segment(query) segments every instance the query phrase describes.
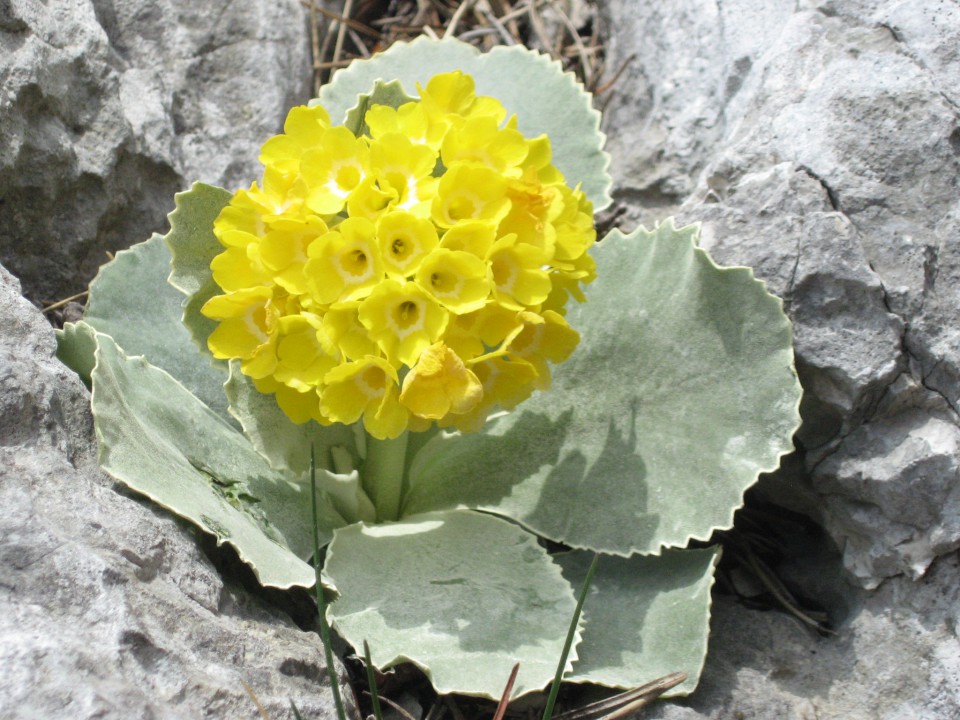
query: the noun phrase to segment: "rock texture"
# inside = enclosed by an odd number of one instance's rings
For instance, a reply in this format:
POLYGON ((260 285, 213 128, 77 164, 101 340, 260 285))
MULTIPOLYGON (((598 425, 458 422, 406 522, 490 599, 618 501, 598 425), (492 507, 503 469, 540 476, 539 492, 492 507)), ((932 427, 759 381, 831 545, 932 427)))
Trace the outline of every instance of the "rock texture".
POLYGON ((54 300, 83 290, 108 252, 122 249, 165 227, 165 216, 173 207, 173 194, 199 180, 232 188, 245 186, 258 177, 257 151, 264 137, 279 130, 288 107, 309 99, 310 59, 305 9, 295 0, 208 4, 174 0, 143 3, 132 0, 0 0, 0 235, 0 260, 22 281, 25 293, 34 300, 54 300))
POLYGON ((841 623, 838 638, 816 640, 783 616, 747 614, 720 601, 714 645, 702 688, 687 706, 658 710, 655 717, 926 718, 960 717, 960 643, 957 638, 956 595, 960 518, 960 329, 960 4, 952 0, 913 3, 890 0, 780 0, 776 2, 677 0, 667 3, 607 3, 602 8, 609 31, 608 67, 627 67, 604 102, 618 198, 631 221, 648 223, 671 214, 703 225, 703 243, 721 263, 750 265, 783 300, 794 323, 797 365, 805 390, 796 479, 768 485, 768 496, 816 515, 837 546, 847 582, 836 582, 842 598, 830 608, 841 623))
POLYGON ((258 715, 242 684, 247 682, 274 719, 288 717, 291 698, 308 718, 333 717, 334 711, 318 636, 298 629, 287 616, 222 578, 200 549, 193 534, 161 510, 124 494, 99 470, 87 391, 76 376, 55 359, 55 337, 47 321, 21 296, 18 282, 0 266, 0 595, 0 717, 12 720, 42 718, 252 718, 258 715))
MULTIPOLYGON (((273 718, 288 717, 291 698, 308 718, 331 717, 333 710, 318 638, 295 627, 288 616, 220 577, 190 532, 166 514, 121 492, 98 469, 87 390, 53 356, 56 341, 48 323, 21 295, 20 284, 0 266, 0 706, 2 718, 250 718, 259 716, 242 683, 248 683, 273 718)), ((0 257, 21 279, 29 297, 53 299, 83 289, 108 251, 125 247, 164 227, 175 193, 197 179, 232 187, 248 184, 258 173, 255 154, 264 137, 280 128, 286 108, 309 97, 310 61, 305 13, 295 0, 208 5, 177 0, 143 3, 120 0, 0 0, 0 257)))

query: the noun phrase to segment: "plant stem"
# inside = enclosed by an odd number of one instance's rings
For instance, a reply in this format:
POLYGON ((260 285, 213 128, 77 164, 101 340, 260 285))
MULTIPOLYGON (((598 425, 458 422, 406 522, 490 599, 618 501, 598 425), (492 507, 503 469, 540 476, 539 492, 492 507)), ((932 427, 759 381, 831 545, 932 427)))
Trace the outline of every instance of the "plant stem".
POLYGON ((570 624, 555 676, 541 720, 551 720, 561 684, 567 660, 573 643, 583 606, 599 559, 599 554, 595 553, 582 584, 574 614, 570 624))
POLYGON ((408 433, 404 431, 402 435, 394 439, 380 440, 367 435, 367 454, 362 473, 363 485, 364 489, 373 502, 376 509, 376 518, 378 522, 398 520, 403 490, 408 433))
POLYGON ((364 639, 363 643, 365 664, 369 689, 375 720, 383 720, 383 717, 380 703, 378 690, 376 684, 374 667, 373 666, 368 642, 364 639))
POLYGON ((346 715, 340 692, 339 681, 335 667, 330 635, 330 630, 326 615, 326 606, 321 579, 320 553, 318 519, 316 493, 315 455, 313 446, 311 444, 310 467, 310 488, 313 530, 313 562, 315 573, 315 586, 322 643, 324 648, 328 675, 339 720, 346 720, 346 715))

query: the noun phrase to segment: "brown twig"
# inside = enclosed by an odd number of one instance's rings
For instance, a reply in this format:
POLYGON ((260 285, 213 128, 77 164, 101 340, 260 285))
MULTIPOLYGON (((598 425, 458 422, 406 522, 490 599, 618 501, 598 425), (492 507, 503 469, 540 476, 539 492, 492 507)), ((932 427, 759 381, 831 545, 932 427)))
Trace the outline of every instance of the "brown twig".
POLYGON ((688 676, 681 672, 675 672, 657 679, 639 687, 600 701, 563 713, 554 715, 553 720, 587 720, 591 718, 601 717, 605 720, 611 720, 622 717, 654 700, 667 691, 685 681, 688 676))
POLYGON ((345 0, 343 11, 343 18, 338 21, 338 27, 332 62, 340 61, 342 52, 344 40, 346 36, 347 22, 351 13, 354 0, 345 0))
POLYGON ((69 303, 75 301, 88 295, 88 291, 86 290, 50 304, 46 306, 42 309, 43 314, 63 307, 69 303))
POLYGON ((451 37, 455 37, 456 29, 463 16, 472 8, 476 1, 477 0, 464 0, 457 8, 449 22, 443 36, 444 38, 451 37))
MULTIPOLYGON (((385 703, 395 710, 406 720, 418 720, 400 705, 394 701, 384 696, 379 696, 380 702, 385 703)), ((371 695, 370 691, 362 691, 366 695, 371 695)))
POLYGON ((497 707, 493 720, 502 720, 506 712, 510 699, 520 665, 518 661, 513 667, 512 670, 497 707))
POLYGON ((598 95, 602 94, 611 88, 618 80, 629 64, 638 56, 634 53, 627 57, 615 73, 612 79, 602 85, 595 90, 593 94, 598 95))
POLYGON ((563 10, 558 5, 553 5, 554 10, 559 16, 562 23, 568 32, 578 53, 583 74, 583 80, 585 85, 589 86, 591 84, 592 76, 591 68, 586 56, 586 49, 577 29, 573 23, 563 10))
POLYGON ((254 704, 259 714, 263 720, 271 720, 269 716, 250 686, 245 680, 241 679, 241 682, 244 688, 251 700, 254 704))

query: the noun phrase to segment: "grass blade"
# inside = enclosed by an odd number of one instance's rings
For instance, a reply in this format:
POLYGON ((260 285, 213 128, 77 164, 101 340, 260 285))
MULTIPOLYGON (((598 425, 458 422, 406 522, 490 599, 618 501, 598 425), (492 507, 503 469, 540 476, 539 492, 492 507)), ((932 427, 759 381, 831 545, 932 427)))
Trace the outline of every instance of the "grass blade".
POLYGON ((292 699, 290 701, 291 709, 293 713, 295 720, 304 720, 298 708, 292 699))
POLYGON ((561 655, 542 718, 544 720, 551 720, 568 657, 572 646, 587 593, 599 560, 599 554, 595 553, 587 572, 582 585, 573 617, 570 624, 561 655))
POLYGON ((375 679, 375 674, 371 658, 368 642, 363 640, 364 658, 366 666, 366 671, 374 715, 377 720, 383 720, 379 695, 375 679))
POLYGON ((315 581, 316 599, 318 610, 322 643, 325 653, 327 670, 339 720, 346 720, 346 716, 336 671, 330 637, 330 630, 326 616, 326 606, 321 579, 319 535, 316 492, 315 451, 311 444, 310 461, 310 486, 313 532, 313 562, 315 573, 315 581))

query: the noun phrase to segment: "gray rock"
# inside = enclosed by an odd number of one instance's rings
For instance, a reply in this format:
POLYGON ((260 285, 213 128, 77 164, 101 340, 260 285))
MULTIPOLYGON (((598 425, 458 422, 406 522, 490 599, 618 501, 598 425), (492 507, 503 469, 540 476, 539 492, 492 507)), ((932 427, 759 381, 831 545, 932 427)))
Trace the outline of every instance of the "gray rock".
POLYGON ((709 657, 698 690, 688 699, 659 704, 643 715, 645 720, 770 720, 944 720, 957 717, 960 697, 960 644, 956 643, 960 613, 960 558, 956 554, 940 558, 920 582, 901 576, 887 581, 877 591, 854 593, 849 617, 835 637, 820 637, 784 613, 747 611, 723 596, 714 603, 709 657))
POLYGON ((297 0, 258 0, 249 3, 209 5, 180 0, 145 3, 123 0, 38 3, 31 0, 1 0, 0 5, 0 127, 0 260, 21 279, 28 297, 53 300, 82 290, 105 259, 105 251, 121 250, 163 228, 175 193, 200 180, 234 189, 258 178, 257 152, 264 139, 279 130, 288 108, 309 98, 310 60, 305 10, 297 0))
MULTIPOLYGON (((819 464, 832 453, 861 458, 872 452, 880 462, 883 433, 895 447, 898 419, 872 429, 872 450, 864 450, 858 428, 875 419, 880 405, 890 405, 894 384, 902 375, 948 405, 941 422, 954 425, 960 401, 960 354, 957 240, 960 235, 960 129, 956 75, 958 65, 956 8, 894 2, 754 3, 735 0, 720 4, 682 0, 665 5, 609 5, 605 10, 612 34, 608 64, 615 67, 635 54, 609 100, 606 126, 613 148, 615 180, 632 218, 649 221, 678 210, 683 221, 703 223, 703 244, 723 263, 750 265, 783 298, 794 323, 798 372, 806 390, 800 439, 809 470, 817 469, 818 487, 831 488, 831 509, 823 520, 839 544, 866 531, 854 518, 868 500, 855 491, 836 494, 843 481, 826 477, 844 463, 819 464)), ((866 529, 871 539, 847 546, 846 563, 862 583, 872 585, 915 565, 904 555, 893 561, 885 549, 901 544, 903 535, 883 524, 866 529)), ((888 484, 909 486, 914 459, 884 457, 884 462, 906 463, 884 474, 888 484)), ((900 410, 928 412, 923 393, 913 393, 900 410)), ((932 519, 919 535, 938 535, 938 523, 932 519)), ((949 552, 952 543, 936 541, 937 552, 949 552)), ((927 459, 934 463, 939 455, 929 445, 927 459)))
POLYGON ((0 266, 0 623, 0 716, 12 720, 42 718, 234 718, 258 716, 242 684, 248 683, 273 718, 288 717, 290 699, 310 718, 332 717, 334 713, 319 636, 299 630, 286 615, 230 582, 225 582, 200 549, 193 533, 160 509, 123 493, 98 468, 88 392, 77 377, 55 359, 55 333, 43 317, 21 296, 18 282, 0 266))
POLYGON ((905 3, 894 0, 814 0, 777 2, 678 0, 667 3, 607 3, 600 9, 611 34, 606 65, 627 68, 604 102, 617 196, 631 221, 648 223, 676 213, 682 222, 702 222, 702 242, 721 263, 749 265, 782 298, 794 324, 797 368, 805 389, 795 477, 773 478, 771 498, 815 516, 841 551, 819 566, 819 574, 843 567, 828 589, 848 598, 836 639, 814 639, 781 615, 745 613, 722 599, 718 604, 713 642, 702 686, 689 703, 655 711, 661 718, 943 718, 960 716, 960 644, 957 640, 957 601, 960 399, 960 7, 950 2, 905 3))
POLYGON ((847 566, 866 586, 875 586, 880 578, 906 573, 916 578, 923 575, 933 558, 960 548, 960 427, 919 410, 910 410, 862 426, 848 436, 838 451, 828 457, 817 468, 813 478, 816 489, 827 497, 827 512, 848 556, 847 566))

